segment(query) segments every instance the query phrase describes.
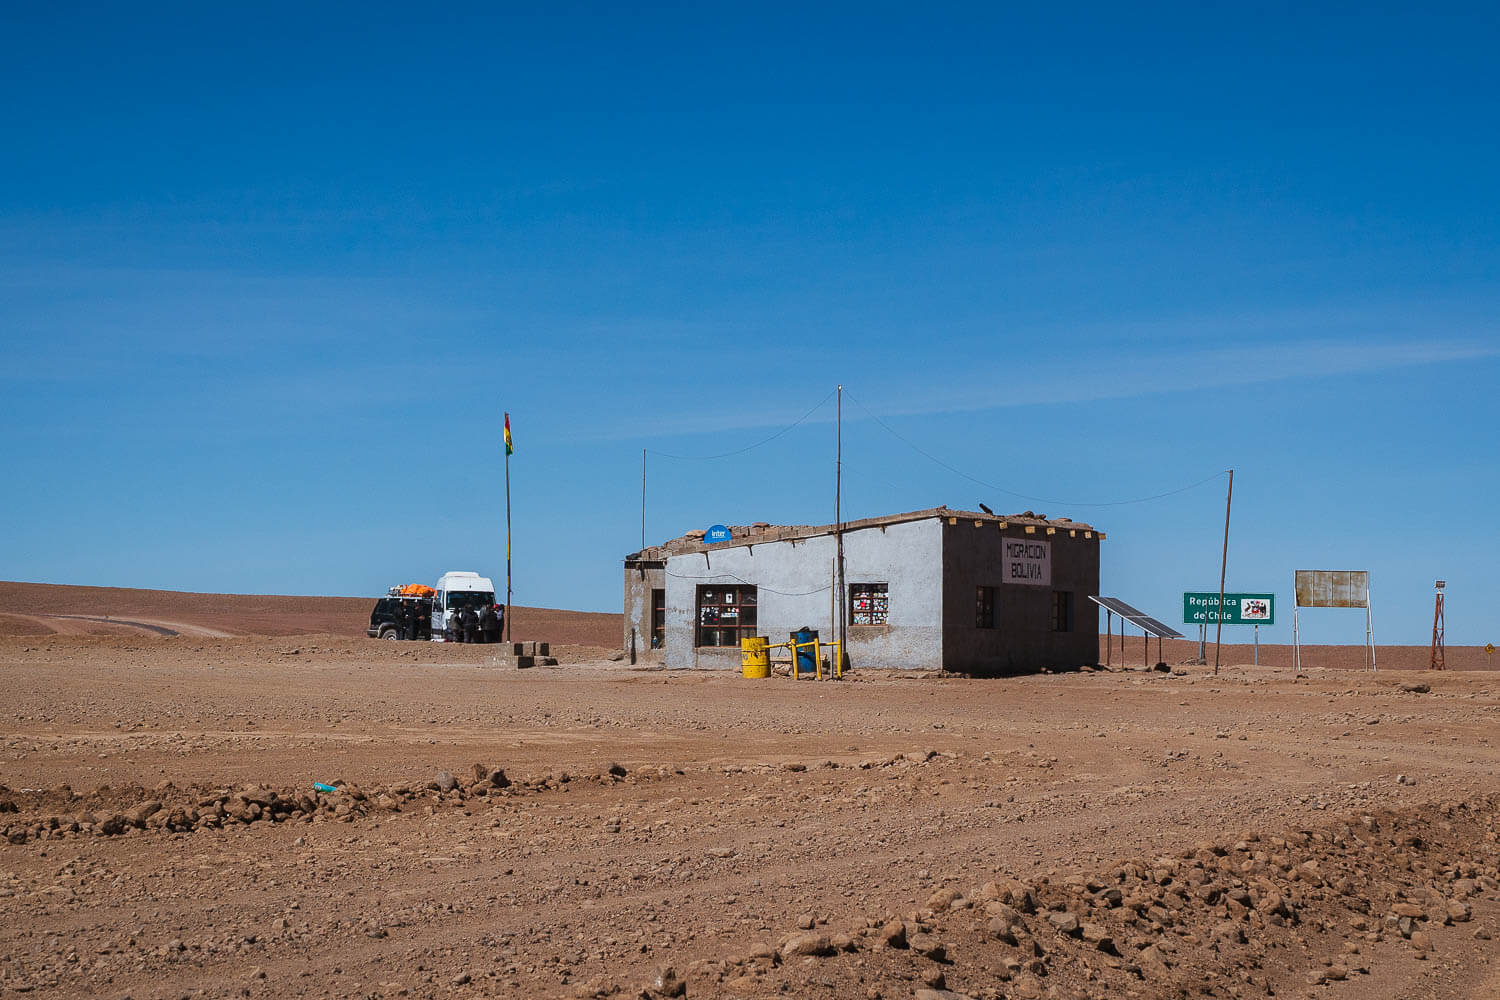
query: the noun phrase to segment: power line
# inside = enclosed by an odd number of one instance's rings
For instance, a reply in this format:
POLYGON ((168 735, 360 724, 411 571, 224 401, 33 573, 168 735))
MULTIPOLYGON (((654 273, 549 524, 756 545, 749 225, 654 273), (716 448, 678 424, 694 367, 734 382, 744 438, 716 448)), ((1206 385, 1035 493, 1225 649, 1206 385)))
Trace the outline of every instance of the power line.
POLYGON ((831 590, 831 584, 808 592, 792 593, 779 591, 761 584, 752 583, 729 573, 716 574, 705 576, 694 576, 672 573, 666 570, 666 575, 679 579, 690 580, 710 580, 717 581, 724 578, 728 578, 736 581, 745 586, 754 587, 758 590, 763 590, 781 596, 796 597, 809 596, 831 590))
POLYGON ((671 454, 651 449, 646 450, 651 454, 671 459, 689 461, 703 461, 720 459, 739 455, 774 441, 803 423, 829 401, 836 393, 837 389, 830 391, 827 395, 795 422, 782 428, 761 441, 736 450, 714 455, 691 456, 671 454))
POLYGON ((1191 484, 1150 496, 1123 500, 1100 502, 1077 502, 1036 497, 1003 488, 970 475, 928 452, 912 441, 898 432, 867 407, 858 398, 846 393, 866 414, 890 434, 924 457, 952 473, 987 489, 1028 501, 1066 507, 1110 507, 1149 502, 1192 490, 1215 480, 1228 471, 1219 472, 1191 484))

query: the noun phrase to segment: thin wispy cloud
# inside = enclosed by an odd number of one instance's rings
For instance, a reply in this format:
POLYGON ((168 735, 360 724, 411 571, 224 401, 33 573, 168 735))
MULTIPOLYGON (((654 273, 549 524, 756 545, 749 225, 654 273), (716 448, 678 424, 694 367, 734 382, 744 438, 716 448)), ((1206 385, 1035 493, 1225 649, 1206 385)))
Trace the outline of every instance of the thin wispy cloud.
MULTIPOLYGON (((1264 383, 1358 375, 1423 366, 1500 359, 1500 339, 1376 339, 1360 338, 1275 341, 1248 335, 1224 346, 1172 348, 1153 342, 1149 350, 1113 349, 1075 353, 1064 359, 1020 360, 1016 351, 1005 351, 997 361, 966 366, 962 372, 934 370, 924 374, 903 369, 899 379, 847 384, 846 388, 880 416, 923 416, 1105 401, 1264 383)), ((594 437, 601 441, 744 431, 749 439, 753 432, 789 424, 805 414, 784 403, 758 410, 728 409, 717 399, 704 409, 659 415, 628 427, 612 427, 594 437)), ((804 418, 807 423, 829 423, 835 418, 831 406, 804 418)), ((861 419, 858 409, 846 413, 846 419, 861 419)))

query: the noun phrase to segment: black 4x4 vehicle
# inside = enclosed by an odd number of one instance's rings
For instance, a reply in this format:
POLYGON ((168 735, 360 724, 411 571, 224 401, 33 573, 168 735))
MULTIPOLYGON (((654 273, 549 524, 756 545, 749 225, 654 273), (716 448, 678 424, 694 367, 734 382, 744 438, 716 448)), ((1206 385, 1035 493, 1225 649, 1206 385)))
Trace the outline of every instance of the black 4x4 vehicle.
POLYGON ((406 603, 411 611, 419 611, 422 624, 419 634, 412 638, 429 639, 433 600, 429 597, 410 597, 386 596, 378 599, 371 613, 367 636, 387 640, 399 640, 403 638, 402 627, 398 613, 402 604, 406 603))

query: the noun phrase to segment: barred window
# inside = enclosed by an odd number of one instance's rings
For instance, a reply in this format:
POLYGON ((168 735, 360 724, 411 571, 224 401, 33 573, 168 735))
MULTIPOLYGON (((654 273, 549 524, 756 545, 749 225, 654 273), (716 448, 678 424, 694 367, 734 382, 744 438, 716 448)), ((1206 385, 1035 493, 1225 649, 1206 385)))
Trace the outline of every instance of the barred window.
POLYGON ((1055 632, 1069 632, 1073 630, 1073 596, 1072 592, 1054 591, 1052 595, 1051 630, 1055 632))
POLYGON ((850 584, 849 591, 849 625, 873 625, 882 626, 888 624, 889 605, 888 584, 882 583, 850 584))
POLYGON ((752 586, 726 586, 710 585, 697 587, 697 621, 695 645, 699 647, 738 647, 742 638, 755 636, 757 623, 757 589, 752 586))
POLYGON ((976 628, 987 629, 994 629, 994 588, 981 586, 977 588, 976 613, 976 628))

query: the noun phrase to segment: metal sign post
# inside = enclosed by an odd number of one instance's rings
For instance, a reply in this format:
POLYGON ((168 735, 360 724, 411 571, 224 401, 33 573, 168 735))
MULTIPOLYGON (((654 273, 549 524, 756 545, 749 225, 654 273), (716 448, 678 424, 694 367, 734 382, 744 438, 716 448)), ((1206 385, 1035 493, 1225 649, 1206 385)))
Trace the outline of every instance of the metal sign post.
POLYGON ((1300 608, 1363 608, 1366 612, 1366 646, 1368 667, 1373 672, 1377 671, 1376 653, 1373 641, 1373 623, 1368 571, 1331 571, 1297 570, 1294 575, 1294 661, 1297 673, 1301 674, 1300 637, 1298 625, 1300 608))
POLYGON ((1251 625, 1255 627, 1254 640, 1255 651, 1254 662, 1258 667, 1258 627, 1262 624, 1271 625, 1275 623, 1275 595, 1271 593, 1243 593, 1183 592, 1183 620, 1186 625, 1197 624, 1200 629, 1200 644, 1199 659, 1206 661, 1206 626, 1214 622, 1220 628, 1224 625, 1251 625))
POLYGON ((1301 671, 1300 643, 1299 632, 1299 608, 1294 602, 1294 673, 1300 677, 1301 671))

